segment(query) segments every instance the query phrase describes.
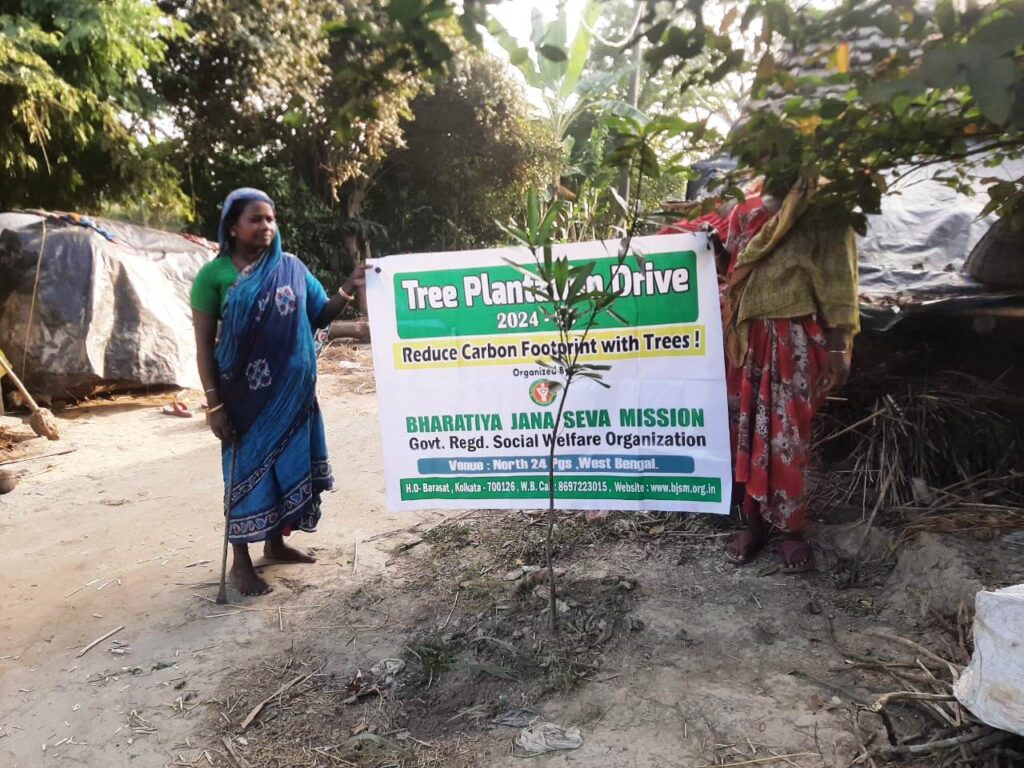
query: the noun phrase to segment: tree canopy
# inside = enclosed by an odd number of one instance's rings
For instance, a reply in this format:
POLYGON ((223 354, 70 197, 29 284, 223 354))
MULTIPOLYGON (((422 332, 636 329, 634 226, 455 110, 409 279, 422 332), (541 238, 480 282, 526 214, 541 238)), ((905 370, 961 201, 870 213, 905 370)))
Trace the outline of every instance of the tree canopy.
POLYGON ((91 206, 129 194, 154 193, 158 199, 162 194, 149 183, 161 175, 156 159, 147 151, 146 140, 151 137, 156 104, 147 73, 164 62, 168 44, 182 34, 184 25, 144 0, 97 0, 88 4, 66 0, 25 0, 4 3, 0 21, 0 115, 5 126, 0 135, 0 206, 58 207, 91 206))
POLYGON ((644 210, 681 193, 694 160, 724 154, 739 165, 716 194, 739 197, 744 180, 759 175, 782 187, 803 173, 824 179, 819 196, 863 229, 865 215, 876 212, 894 177, 910 168, 934 165, 949 185, 968 192, 981 180, 990 195, 989 209, 1024 227, 1024 181, 996 173, 1000 161, 1024 154, 1024 0, 993 0, 984 4, 898 0, 847 0, 818 7, 775 0, 589 0, 575 20, 560 3, 552 12, 538 1, 527 40, 495 24, 487 0, 95 0, 25 0, 4 3, 0 20, 0 107, 9 127, 0 137, 0 201, 4 206, 75 208, 161 222, 177 220, 212 236, 219 203, 232 185, 263 184, 278 200, 292 244, 327 274, 343 272, 360 240, 373 232, 380 247, 415 251, 486 244, 500 237, 498 225, 531 185, 565 201, 556 230, 565 238, 606 237, 621 226, 632 203, 617 192, 624 175, 643 179, 644 210), (484 51, 488 35, 504 50, 505 60, 484 51))
POLYGON ((739 175, 757 173, 785 185, 799 174, 814 174, 827 180, 820 197, 846 212, 855 226, 863 231, 866 214, 877 212, 892 175, 911 167, 943 165, 939 178, 968 193, 968 175, 986 184, 991 200, 988 210, 997 211, 1024 227, 1024 189, 1023 182, 978 172, 979 164, 995 167, 1005 159, 1024 155, 1024 4, 1018 0, 994 0, 986 4, 968 3, 962 12, 951 0, 926 3, 909 0, 849 0, 821 11, 810 5, 795 9, 780 0, 754 0, 717 6, 725 13, 717 31, 705 20, 711 3, 648 4, 641 33, 653 41, 648 60, 659 67, 678 68, 700 51, 712 51, 727 69, 746 69, 754 78, 743 124, 730 133, 720 150, 739 160, 739 175), (729 35, 757 31, 754 55, 738 56, 729 35))
POLYGON ((391 153, 382 167, 369 206, 369 217, 387 223, 386 247, 393 250, 414 251, 427 242, 442 250, 484 247, 501 239, 497 220, 506 220, 518 209, 526 188, 543 188, 562 162, 561 143, 542 126, 532 120, 521 88, 510 77, 503 63, 479 50, 463 44, 445 71, 411 102, 409 116, 402 126, 404 147, 391 153))

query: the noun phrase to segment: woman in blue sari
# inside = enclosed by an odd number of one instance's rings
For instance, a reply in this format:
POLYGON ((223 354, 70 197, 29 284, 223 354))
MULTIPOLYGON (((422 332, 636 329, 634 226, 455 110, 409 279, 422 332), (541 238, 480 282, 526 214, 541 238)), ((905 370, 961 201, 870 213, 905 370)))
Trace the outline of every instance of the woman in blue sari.
POLYGON ((230 513, 228 536, 233 546, 232 584, 245 596, 269 593, 271 587, 256 573, 248 549, 249 543, 264 541, 264 556, 275 561, 313 563, 314 556, 286 545, 283 538, 295 530, 314 532, 320 516, 320 495, 333 487, 322 419, 316 397, 316 357, 313 330, 327 326, 352 299, 351 292, 365 281, 360 265, 337 294, 331 298, 298 258, 282 251, 272 199, 259 190, 244 188, 233 191, 223 203, 219 232, 220 254, 198 272, 191 293, 199 372, 208 402, 207 417, 211 430, 223 443, 222 464, 230 513))

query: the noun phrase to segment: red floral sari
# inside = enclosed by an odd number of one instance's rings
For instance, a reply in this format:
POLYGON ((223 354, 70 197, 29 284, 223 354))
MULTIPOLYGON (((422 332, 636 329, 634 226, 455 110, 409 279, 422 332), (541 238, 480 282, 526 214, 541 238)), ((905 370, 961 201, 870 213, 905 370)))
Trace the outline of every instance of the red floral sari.
POLYGON ((804 503, 806 469, 809 463, 812 419, 824 398, 820 380, 829 363, 823 330, 814 315, 799 318, 754 320, 750 326, 748 352, 742 368, 727 366, 727 385, 732 436, 735 455, 735 482, 744 486, 746 498, 743 507, 744 515, 760 514, 764 521, 780 531, 798 532, 803 529, 806 509, 804 503))
MULTIPOLYGON (((805 478, 810 456, 811 420, 823 401, 822 374, 827 370, 828 359, 823 328, 814 315, 789 319, 758 319, 750 323, 747 353, 742 367, 735 367, 727 360, 727 386, 734 457, 734 479, 743 490, 743 514, 748 517, 757 515, 779 531, 799 533, 805 525, 805 478)), ((698 231, 703 223, 715 226, 730 257, 729 273, 737 256, 773 215, 760 196, 753 196, 732 208, 724 219, 716 213, 690 221, 681 221, 661 232, 698 231)))

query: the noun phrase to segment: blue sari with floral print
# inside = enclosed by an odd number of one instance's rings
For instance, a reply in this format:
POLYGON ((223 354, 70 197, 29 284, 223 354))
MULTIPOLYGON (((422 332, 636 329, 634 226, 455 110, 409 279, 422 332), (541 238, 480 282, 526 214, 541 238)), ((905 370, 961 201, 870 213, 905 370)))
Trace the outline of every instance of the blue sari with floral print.
POLYGON ((323 422, 316 397, 316 356, 314 336, 315 323, 328 300, 325 290, 296 256, 282 252, 279 233, 265 254, 242 273, 227 294, 216 352, 220 395, 239 439, 223 449, 222 464, 230 508, 229 539, 234 544, 261 541, 274 534, 288 535, 292 530, 315 531, 320 515, 320 495, 334 486, 328 458, 323 422))

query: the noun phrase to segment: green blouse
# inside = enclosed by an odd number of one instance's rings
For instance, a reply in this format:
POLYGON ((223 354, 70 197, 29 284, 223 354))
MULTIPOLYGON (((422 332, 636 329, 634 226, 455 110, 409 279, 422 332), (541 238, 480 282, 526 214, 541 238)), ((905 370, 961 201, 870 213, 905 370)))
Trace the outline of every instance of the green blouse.
POLYGON ((193 309, 220 319, 222 309, 226 299, 228 291, 238 278, 239 273, 230 257, 223 255, 215 258, 202 267, 196 276, 191 289, 190 302, 193 309))

